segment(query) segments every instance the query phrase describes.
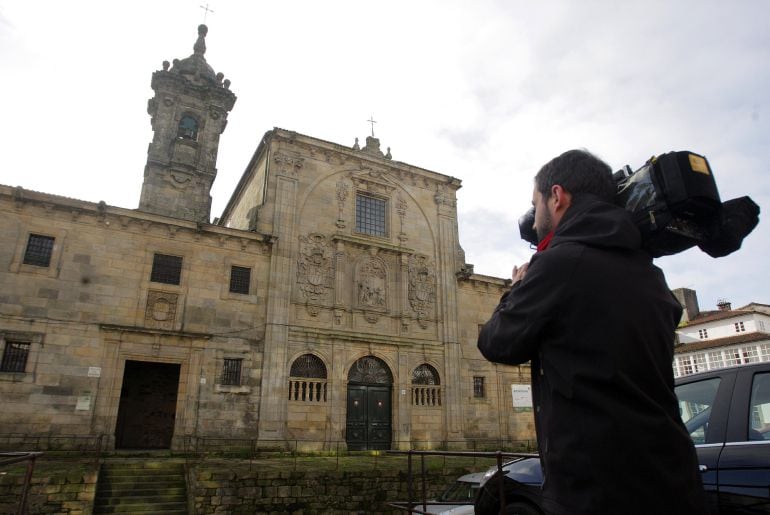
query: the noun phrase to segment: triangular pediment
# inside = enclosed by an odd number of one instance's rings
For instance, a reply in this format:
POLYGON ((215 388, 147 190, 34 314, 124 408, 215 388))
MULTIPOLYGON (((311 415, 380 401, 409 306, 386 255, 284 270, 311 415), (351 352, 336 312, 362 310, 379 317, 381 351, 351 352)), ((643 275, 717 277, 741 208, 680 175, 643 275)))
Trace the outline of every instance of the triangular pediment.
POLYGON ((394 180, 391 175, 382 169, 365 167, 361 171, 351 173, 350 178, 357 189, 366 191, 371 193, 375 193, 383 195, 389 195, 398 187, 398 183, 394 180))

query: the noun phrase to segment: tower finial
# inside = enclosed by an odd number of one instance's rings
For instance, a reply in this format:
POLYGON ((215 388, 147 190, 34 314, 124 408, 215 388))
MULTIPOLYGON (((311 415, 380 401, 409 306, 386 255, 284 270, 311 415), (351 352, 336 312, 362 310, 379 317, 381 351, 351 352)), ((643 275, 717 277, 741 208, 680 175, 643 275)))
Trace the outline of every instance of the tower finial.
POLYGON ((207 2, 205 6, 200 5, 202 6, 199 7, 205 11, 203 23, 205 24, 206 23, 206 19, 209 12, 214 13, 214 12, 211 8, 210 10, 209 6, 207 2))
POLYGON ((203 56, 206 51, 205 38, 207 34, 208 29, 205 24, 198 25, 198 38, 194 46, 194 54, 197 55, 203 56))

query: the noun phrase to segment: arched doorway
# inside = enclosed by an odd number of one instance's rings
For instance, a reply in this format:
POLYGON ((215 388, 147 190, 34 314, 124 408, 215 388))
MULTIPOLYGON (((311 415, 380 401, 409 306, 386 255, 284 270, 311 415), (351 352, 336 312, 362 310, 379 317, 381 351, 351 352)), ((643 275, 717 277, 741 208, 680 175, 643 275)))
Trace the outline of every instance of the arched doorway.
POLYGON ((373 356, 365 356, 354 363, 350 369, 348 375, 347 410, 346 439, 349 450, 385 450, 391 448, 391 394, 393 379, 390 370, 382 360, 373 356))

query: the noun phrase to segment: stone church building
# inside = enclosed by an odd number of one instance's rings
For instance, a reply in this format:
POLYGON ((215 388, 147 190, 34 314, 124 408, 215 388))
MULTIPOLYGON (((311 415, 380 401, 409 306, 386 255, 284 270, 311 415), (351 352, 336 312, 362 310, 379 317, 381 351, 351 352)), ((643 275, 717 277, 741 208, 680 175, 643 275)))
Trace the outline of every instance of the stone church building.
POLYGON ((204 60, 206 27, 201 25, 193 54, 153 72, 148 110, 153 130, 138 209, 133 210, 0 185, 0 397, 3 409, 0 436, 104 437, 106 448, 180 448, 205 439, 249 439, 268 446, 293 441, 308 448, 376 449, 475 445, 480 442, 533 439, 532 413, 525 403, 516 405, 512 386, 529 384, 529 367, 501 367, 485 361, 476 349, 477 328, 487 319, 507 285, 502 279, 474 274, 459 244, 456 201, 460 180, 392 159, 372 136, 350 147, 277 128, 266 132, 221 216, 210 222, 210 189, 215 178, 218 143, 236 99, 229 83, 204 60))

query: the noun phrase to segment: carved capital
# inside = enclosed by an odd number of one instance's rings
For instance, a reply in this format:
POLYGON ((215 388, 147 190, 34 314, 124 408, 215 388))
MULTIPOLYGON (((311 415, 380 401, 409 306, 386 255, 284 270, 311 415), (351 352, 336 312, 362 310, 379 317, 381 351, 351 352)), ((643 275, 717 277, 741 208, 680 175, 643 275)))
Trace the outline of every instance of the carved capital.
POLYGON ((290 156, 280 153, 276 153, 274 156, 274 161, 278 166, 278 174, 286 176, 296 178, 304 163, 304 158, 290 156))

